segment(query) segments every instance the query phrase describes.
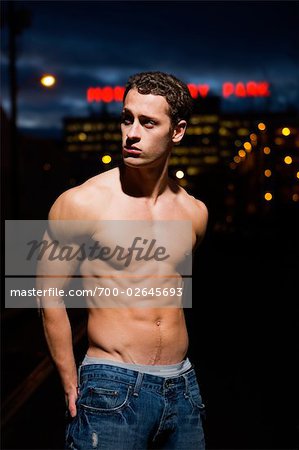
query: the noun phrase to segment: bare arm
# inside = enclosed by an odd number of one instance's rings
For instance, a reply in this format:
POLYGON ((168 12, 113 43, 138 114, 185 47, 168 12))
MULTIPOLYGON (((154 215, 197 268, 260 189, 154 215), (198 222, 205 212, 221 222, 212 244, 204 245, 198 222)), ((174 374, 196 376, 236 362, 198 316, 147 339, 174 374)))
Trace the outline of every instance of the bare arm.
POLYGON ((77 384, 77 373, 73 349, 71 327, 67 312, 65 308, 43 308, 42 313, 44 330, 49 349, 59 373, 64 391, 67 405, 70 413, 73 418, 76 414, 77 384))
MULTIPOLYGON (((45 335, 51 355, 59 373, 65 394, 68 409, 72 417, 76 416, 77 383, 77 372, 73 349, 71 325, 66 308, 64 304, 63 297, 57 296, 44 295, 38 299, 41 310, 45 335)), ((78 238, 78 227, 82 232, 82 223, 75 220, 67 221, 74 218, 73 209, 77 209, 78 205, 74 205, 74 200, 71 194, 68 193, 57 200, 50 211, 49 218, 49 229, 45 234, 44 239, 49 243, 55 240, 57 243, 56 252, 59 252, 64 245, 71 245, 75 252, 79 248, 78 238)), ((78 265, 78 260, 74 258, 71 260, 51 260, 50 255, 52 247, 45 251, 41 260, 38 265, 37 272, 39 276, 37 279, 38 289, 45 291, 50 288, 57 288, 57 290, 66 289, 69 279, 75 271, 78 265)))
POLYGON ((195 217, 194 224, 195 222, 196 242, 195 246, 193 250, 194 251, 195 251, 202 241, 206 233, 207 226, 208 222, 208 211, 206 206, 202 201, 198 200, 196 200, 195 217))

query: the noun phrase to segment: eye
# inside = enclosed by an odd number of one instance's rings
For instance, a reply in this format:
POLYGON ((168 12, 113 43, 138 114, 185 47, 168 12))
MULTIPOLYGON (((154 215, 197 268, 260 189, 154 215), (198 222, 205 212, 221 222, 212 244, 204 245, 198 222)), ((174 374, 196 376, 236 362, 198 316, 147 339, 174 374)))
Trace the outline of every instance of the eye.
POLYGON ((133 123, 133 121, 132 117, 125 114, 124 113, 121 117, 121 123, 125 124, 123 125, 128 125, 132 123, 133 123))
POLYGON ((150 119, 146 119, 143 121, 143 125, 147 128, 151 128, 155 126, 156 124, 156 122, 154 120, 150 119))

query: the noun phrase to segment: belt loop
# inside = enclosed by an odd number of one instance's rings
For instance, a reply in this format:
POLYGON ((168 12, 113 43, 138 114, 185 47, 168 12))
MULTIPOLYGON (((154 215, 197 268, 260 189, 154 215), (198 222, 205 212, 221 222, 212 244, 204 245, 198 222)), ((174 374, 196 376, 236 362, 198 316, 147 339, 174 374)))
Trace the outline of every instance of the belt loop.
POLYGON ((137 397, 138 397, 142 382, 143 381, 144 373, 140 372, 138 372, 138 374, 134 388, 134 390, 133 395, 137 397))

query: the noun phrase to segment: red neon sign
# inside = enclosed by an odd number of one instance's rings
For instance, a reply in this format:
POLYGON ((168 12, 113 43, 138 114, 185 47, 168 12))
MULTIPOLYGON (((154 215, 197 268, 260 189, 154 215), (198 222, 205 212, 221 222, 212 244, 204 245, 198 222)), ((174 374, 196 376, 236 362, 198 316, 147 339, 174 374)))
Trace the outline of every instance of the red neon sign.
POLYGON ((239 82, 235 84, 230 82, 223 83, 222 89, 222 93, 223 97, 227 98, 231 96, 242 97, 266 97, 270 96, 270 87, 268 82, 260 82, 250 81, 246 83, 239 82))
POLYGON ((120 86, 113 87, 108 86, 104 87, 92 87, 88 88, 87 93, 87 100, 89 103, 94 102, 100 102, 102 101, 106 103, 111 103, 109 102, 116 101, 121 102, 123 99, 125 88, 120 86))
MULTIPOLYGON (((270 87, 269 83, 264 81, 260 82, 253 81, 245 82, 239 82, 235 83, 229 82, 224 82, 222 86, 222 95, 224 98, 235 97, 241 98, 252 97, 266 97, 270 96, 270 87)), ((87 90, 87 100, 89 103, 96 102, 100 102, 109 103, 114 101, 117 102, 122 102, 125 88, 121 86, 117 86, 113 87, 109 86, 104 87, 89 87, 87 90)), ((210 91, 210 88, 209 84, 187 84, 191 95, 193 99, 207 97, 210 91)))

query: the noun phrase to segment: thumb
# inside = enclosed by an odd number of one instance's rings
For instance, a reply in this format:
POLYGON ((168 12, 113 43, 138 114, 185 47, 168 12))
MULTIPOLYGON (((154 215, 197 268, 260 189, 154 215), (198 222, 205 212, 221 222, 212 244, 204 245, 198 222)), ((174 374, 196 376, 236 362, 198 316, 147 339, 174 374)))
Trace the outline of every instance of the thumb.
POLYGON ((76 403, 77 395, 72 393, 70 394, 69 394, 67 399, 68 409, 71 416, 71 417, 75 417, 77 413, 76 403))

